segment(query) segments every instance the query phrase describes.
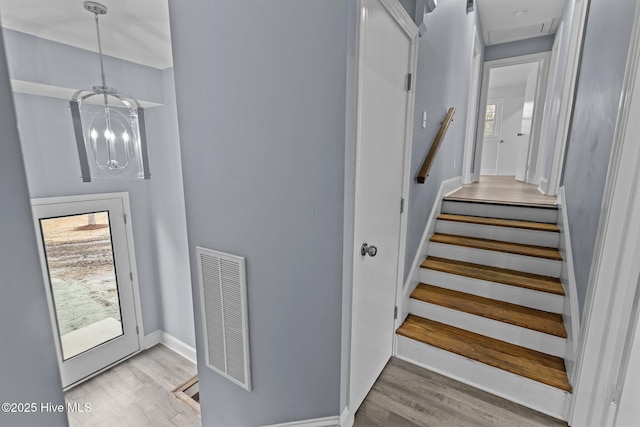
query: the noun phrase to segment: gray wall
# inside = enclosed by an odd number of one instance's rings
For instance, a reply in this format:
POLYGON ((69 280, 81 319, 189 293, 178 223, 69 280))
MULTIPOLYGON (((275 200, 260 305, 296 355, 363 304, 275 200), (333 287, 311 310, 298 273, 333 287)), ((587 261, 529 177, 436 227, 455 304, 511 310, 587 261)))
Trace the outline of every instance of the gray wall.
MULTIPOLYGON (((253 426, 338 415, 340 396, 345 131, 345 102, 349 3, 343 0, 201 1, 170 2, 171 20, 189 243, 193 261, 195 246, 202 246, 246 257, 253 392, 246 391, 205 367, 196 280, 193 284, 196 303, 196 324, 203 425, 253 426)), ((197 278, 194 262, 191 277, 197 278)))
POLYGON ((502 59, 526 55, 551 51, 555 36, 553 35, 547 35, 549 36, 537 37, 535 38, 486 46, 484 56, 484 61, 489 61, 502 59))
POLYGON ((617 119, 622 85, 636 4, 635 0, 623 0, 612 2, 605 0, 591 0, 572 123, 563 176, 563 182, 566 192, 568 214, 580 311, 584 308, 595 243, 601 211, 603 195, 615 126, 617 119))
MULTIPOLYGON (((104 181, 83 183, 80 178, 80 170, 72 124, 67 100, 33 95, 15 94, 15 102, 31 198, 63 196, 128 191, 130 196, 144 331, 148 334, 159 329, 164 330, 189 345, 195 345, 188 253, 178 133, 172 70, 163 71, 108 57, 105 66, 109 85, 144 100, 166 104, 145 110, 151 173, 151 181, 104 181)), ((7 54, 12 78, 61 87, 86 88, 97 84, 100 75, 97 57, 94 53, 9 30, 3 30, 7 37, 7 54)))
POLYGON ((56 405, 64 404, 64 400, 43 281, 41 271, 28 191, 16 123, 2 37, 0 32, 0 128, 2 132, 2 142, 0 146, 0 231, 0 323, 0 342, 2 342, 0 370, 0 402, 19 403, 34 402, 38 404, 38 412, 31 414, 16 414, 0 412, 0 426, 67 426, 66 413, 49 414, 39 411, 39 402, 50 402, 56 405))
POLYGON ((405 277, 407 276, 416 253, 430 213, 442 181, 457 176, 461 176, 464 145, 471 63, 472 39, 474 25, 478 25, 478 33, 482 34, 477 18, 477 12, 466 14, 466 3, 457 1, 442 1, 425 20, 428 27, 426 35, 420 38, 415 91, 416 90, 413 148, 412 153, 410 197, 408 203, 408 229, 405 266, 405 277), (420 168, 447 111, 450 106, 456 107, 456 112, 429 176, 425 184, 417 184, 415 177, 420 168), (422 128, 422 112, 427 111, 427 129, 422 128))

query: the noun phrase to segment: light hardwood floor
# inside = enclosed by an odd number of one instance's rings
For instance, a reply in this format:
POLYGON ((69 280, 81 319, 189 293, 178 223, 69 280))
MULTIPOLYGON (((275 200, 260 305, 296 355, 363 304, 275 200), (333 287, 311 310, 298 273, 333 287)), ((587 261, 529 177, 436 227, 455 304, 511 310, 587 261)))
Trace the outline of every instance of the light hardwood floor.
POLYGON ((354 427, 443 427, 447 426, 466 427, 539 427, 545 426, 567 427, 566 423, 432 372, 393 357, 387 365, 369 393, 356 415, 354 427))
POLYGON ((91 404, 91 411, 83 413, 77 412, 68 413, 70 427, 95 427, 168 427, 201 427, 200 418, 187 406, 172 395, 172 391, 195 375, 196 369, 195 365, 160 344, 147 350, 68 391, 65 396, 68 403, 91 404))
POLYGON ((513 176, 481 176, 478 183, 464 185, 463 188, 452 194, 447 198, 462 200, 477 200, 531 204, 551 205, 556 204, 556 197, 543 195, 538 191, 537 186, 516 181, 513 176))

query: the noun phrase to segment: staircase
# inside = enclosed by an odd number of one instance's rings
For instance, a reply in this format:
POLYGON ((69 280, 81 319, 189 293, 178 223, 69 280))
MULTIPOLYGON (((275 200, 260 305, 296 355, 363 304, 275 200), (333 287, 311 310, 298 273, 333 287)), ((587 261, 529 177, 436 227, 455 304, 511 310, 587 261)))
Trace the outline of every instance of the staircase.
POLYGON ((568 381, 564 361, 567 343, 567 335, 562 316, 565 294, 559 278, 562 270, 562 258, 558 250, 560 231, 557 225, 557 207, 547 205, 526 205, 453 199, 445 198, 435 226, 435 233, 429 238, 428 253, 417 274, 419 283, 406 302, 409 314, 398 330, 398 357, 563 420, 572 389, 568 381))

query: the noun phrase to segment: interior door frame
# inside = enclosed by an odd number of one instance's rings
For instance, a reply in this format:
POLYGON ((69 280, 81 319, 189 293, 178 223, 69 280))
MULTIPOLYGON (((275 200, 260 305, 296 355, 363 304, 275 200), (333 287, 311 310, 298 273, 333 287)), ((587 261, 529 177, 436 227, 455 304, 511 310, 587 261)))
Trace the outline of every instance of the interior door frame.
MULTIPOLYGON (((123 210, 125 217, 125 227, 127 246, 127 252, 131 275, 131 284, 133 292, 133 301, 137 331, 138 350, 124 359, 134 356, 144 349, 144 328, 142 320, 139 286, 135 253, 129 196, 128 192, 119 192, 115 193, 108 193, 40 198, 31 199, 31 207, 55 204, 97 201, 100 200, 116 200, 122 203, 123 210)), ((64 392, 65 391, 103 372, 123 360, 119 360, 114 363, 104 367, 93 373, 63 388, 64 392)), ((51 321, 52 330, 54 337, 58 337, 58 331, 56 315, 54 311, 50 309, 49 313, 51 321)), ((56 350, 58 357, 58 363, 62 362, 61 356, 62 352, 61 344, 59 339, 54 339, 56 350)), ((46 293, 49 301, 53 301, 51 291, 48 281, 45 276, 44 284, 46 293)), ((42 253, 40 257, 43 274, 48 275, 48 267, 42 253)))
POLYGON ((541 189, 541 181, 542 176, 546 150, 550 143, 549 138, 549 129, 551 118, 551 114, 553 95, 558 86, 559 56, 560 45, 565 29, 565 23, 561 22, 556 31, 556 36, 552 47, 547 78, 547 86, 542 123, 540 134, 540 138, 533 180, 533 183, 538 185, 541 189))
POLYGON ((482 79, 483 65, 482 59, 483 55, 482 43, 476 25, 474 25, 472 40, 470 79, 470 87, 468 100, 465 145, 462 173, 463 184, 473 183, 471 166, 474 164, 474 148, 478 127, 478 116, 476 112, 479 108, 480 92, 482 79))
MULTIPOLYGON (((415 82, 407 93, 407 102, 403 164, 403 178, 402 191, 400 196, 404 201, 404 208, 400 214, 399 247, 398 265, 396 279, 396 307, 401 299, 404 279, 404 268, 406 253, 406 247, 408 220, 407 216, 410 184, 411 162, 415 100, 415 82)), ((350 242, 344 248, 348 251, 345 257, 345 262, 350 273, 350 298, 351 304, 349 308, 348 350, 347 395, 347 409, 348 417, 352 420, 357 409, 353 407, 352 386, 352 336, 354 321, 354 294, 356 259, 354 255, 359 248, 356 243, 355 234, 359 220, 355 209, 358 183, 362 179, 356 167, 353 176, 353 181, 347 186, 345 194, 351 194, 353 227, 350 236, 350 242)), ((355 127, 353 137, 355 149, 355 155, 354 160, 359 158, 359 149, 361 142, 359 129, 361 120, 360 103, 361 103, 360 74, 363 58, 361 54, 363 24, 363 0, 357 0, 355 67, 355 127)), ((411 74, 415 77, 417 65, 419 29, 398 0, 378 0, 387 10, 411 41, 410 63, 409 67, 411 74)), ((395 336, 390 348, 395 355, 395 336)), ((390 317, 389 321, 395 325, 395 319, 390 317)), ((400 200, 398 200, 398 209, 400 210, 400 200)))
POLYGON ((558 125, 554 138, 547 142, 554 144, 553 155, 551 159, 550 177, 541 177, 540 190, 543 194, 553 196, 557 195, 561 184, 562 175, 574 104, 574 99, 576 90, 581 59, 582 46, 585 34, 586 23, 590 0, 574 0, 574 8, 570 28, 563 31, 570 31, 567 52, 567 63, 562 84, 562 90, 558 125))
MULTIPOLYGON (((550 52, 539 53, 507 58, 484 62, 480 101, 478 106, 476 128, 475 151, 473 145, 465 145, 465 158, 473 156, 473 173, 469 170, 463 171, 463 175, 468 172, 471 178, 471 182, 478 182, 480 177, 483 143, 484 136, 481 127, 484 126, 484 118, 488 97, 488 92, 491 70, 497 68, 528 63, 539 62, 539 76, 536 91, 536 105, 534 108, 534 123, 532 127, 532 133, 530 141, 540 137, 540 131, 546 95, 546 90, 550 52)), ((529 165, 531 156, 531 141, 527 156, 527 165, 529 165)), ((525 172, 525 177, 529 183, 530 171, 525 172)))

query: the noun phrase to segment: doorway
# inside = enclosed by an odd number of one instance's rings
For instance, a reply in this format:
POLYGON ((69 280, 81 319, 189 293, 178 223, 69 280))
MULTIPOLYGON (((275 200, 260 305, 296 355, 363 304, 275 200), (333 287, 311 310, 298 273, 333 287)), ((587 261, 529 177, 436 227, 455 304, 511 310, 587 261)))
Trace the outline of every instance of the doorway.
POLYGON ((481 100, 479 110, 475 149, 476 154, 471 175, 473 182, 478 182, 480 175, 509 176, 518 181, 533 184, 538 175, 537 171, 539 167, 538 155, 546 91, 546 85, 549 53, 545 53, 486 62, 484 68, 481 100))
POLYGON ((127 220, 129 210, 127 194, 115 194, 42 199, 33 200, 32 205, 40 255, 63 387, 68 388, 140 350, 139 331, 139 311, 134 264, 132 260, 132 242, 130 225, 127 220))

